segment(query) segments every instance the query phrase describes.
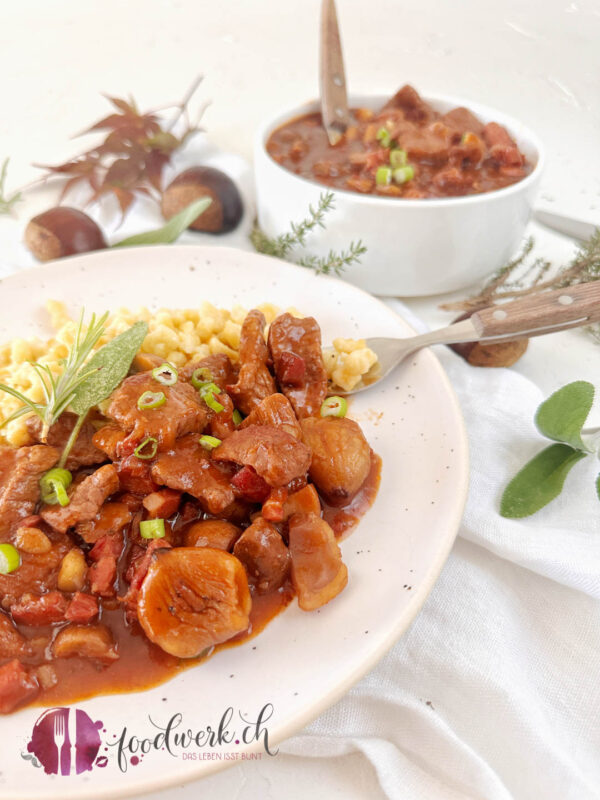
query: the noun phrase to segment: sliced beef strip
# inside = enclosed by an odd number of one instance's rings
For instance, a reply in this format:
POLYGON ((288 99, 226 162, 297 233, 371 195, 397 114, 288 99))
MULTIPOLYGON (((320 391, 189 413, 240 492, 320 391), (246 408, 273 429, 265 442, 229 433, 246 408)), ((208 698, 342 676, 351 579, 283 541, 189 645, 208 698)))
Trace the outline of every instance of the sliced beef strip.
MULTIPOLYGON (((106 455, 96 447, 92 440, 95 430, 90 420, 86 420, 83 424, 66 462, 66 468, 72 471, 80 467, 103 463, 106 459, 106 455)), ((75 414, 65 411, 50 429, 45 443, 58 448, 62 451, 70 436, 78 418, 75 414)), ((37 442, 41 442, 42 421, 36 416, 30 416, 25 423, 30 436, 37 442)))
POLYGON ((409 120, 423 123, 434 119, 437 115, 429 104, 423 100, 414 88, 409 85, 405 85, 383 106, 382 111, 397 109, 401 109, 404 113, 405 117, 409 120))
POLYGON ((481 136, 484 126, 483 124, 471 111, 464 107, 456 107, 440 117, 441 121, 461 134, 468 132, 481 136))
POLYGON ((108 497, 119 490, 119 480, 117 471, 114 465, 110 464, 100 468, 80 482, 71 494, 69 504, 63 507, 56 505, 47 505, 42 508, 40 513, 45 522, 62 533, 79 523, 93 520, 102 505, 108 497))
POLYGON ((190 381, 195 370, 200 368, 204 368, 210 371, 212 381, 224 391, 228 385, 235 383, 239 372, 226 355, 222 354, 213 354, 200 360, 191 362, 179 371, 179 380, 190 381))
POLYGON ((16 463, 18 450, 12 447, 0 447, 0 499, 2 495, 4 486, 6 482, 10 477, 16 463))
POLYGON ((0 542, 6 542, 10 540, 11 534, 15 532, 21 520, 32 515, 40 498, 39 480, 45 472, 55 466, 59 458, 60 452, 57 448, 44 445, 36 445, 29 447, 22 447, 15 451, 11 450, 2 454, 2 461, 6 458, 10 468, 3 471, 3 479, 0 485, 0 542))
POLYGON ((95 432, 93 436, 93 444, 110 458, 110 460, 115 461, 121 456, 120 448, 127 435, 119 426, 113 423, 109 423, 95 432))
POLYGON ((80 522, 75 526, 76 533, 82 537, 86 543, 94 543, 107 534, 120 531, 132 521, 132 515, 126 504, 119 502, 109 502, 103 504, 94 518, 80 522))
POLYGON ((63 593, 55 589, 41 595, 29 592, 21 596, 17 602, 11 604, 10 611, 13 619, 17 624, 33 626, 49 625, 63 621, 69 602, 63 593))
POLYGON ((31 648, 24 636, 18 631, 9 617, 4 613, 0 611, 0 659, 20 658, 31 654, 31 648))
POLYGON ((242 422, 238 428, 242 429, 252 425, 269 425, 275 427, 279 427, 297 439, 302 439, 302 432, 290 401, 283 394, 277 393, 264 399, 242 422))
POLYGON ((151 476, 151 463, 147 460, 141 460, 135 454, 131 454, 114 463, 118 472, 121 489, 124 491, 140 495, 145 495, 155 491, 157 487, 151 476))
POLYGON ((321 405, 327 395, 327 376, 323 362, 321 344, 321 332, 317 322, 312 316, 299 319, 285 313, 277 317, 271 325, 269 333, 269 346, 277 379, 283 392, 290 401, 298 418, 318 415, 321 405), (304 360, 304 374, 291 382, 286 374, 290 353, 304 360))
POLYGON ((39 693, 39 686, 37 680, 16 658, 0 667, 0 713, 9 713, 24 702, 29 701, 39 693))
POLYGON ((200 445, 198 436, 193 434, 178 439, 173 448, 168 452, 160 453, 152 467, 152 477, 158 483, 179 491, 186 492, 197 498, 205 510, 214 515, 222 514, 234 501, 235 497, 227 476, 221 472, 209 457, 206 450, 200 445))
POLYGON ((209 417, 208 408, 195 388, 186 382, 179 381, 172 386, 165 386, 156 381, 150 373, 140 373, 127 378, 111 396, 107 416, 127 432, 129 440, 133 443, 139 443, 147 437, 153 437, 157 439, 159 450, 168 450, 174 445, 176 438, 192 432, 201 432, 205 427, 209 417), (160 407, 143 410, 138 409, 138 399, 147 391, 164 393, 167 401, 160 407))
POLYGON ((275 427, 258 425, 251 425, 241 430, 237 430, 213 451, 213 458, 218 461, 230 461, 240 465, 252 467, 261 478, 271 487, 285 486, 295 478, 306 474, 311 462, 311 453, 309 448, 285 431, 275 427))
POLYGON ((274 380, 268 367, 269 353, 264 336, 266 321, 263 313, 255 309, 248 313, 242 326, 239 351, 240 359, 240 366, 238 379, 236 383, 227 385, 227 390, 240 410, 245 414, 249 414, 262 400, 277 391, 274 380))
POLYGON ((259 592, 271 591, 281 586, 287 576, 290 566, 290 554, 279 533, 276 528, 262 517, 258 517, 243 533, 234 546, 233 553, 243 564, 249 580, 259 592))

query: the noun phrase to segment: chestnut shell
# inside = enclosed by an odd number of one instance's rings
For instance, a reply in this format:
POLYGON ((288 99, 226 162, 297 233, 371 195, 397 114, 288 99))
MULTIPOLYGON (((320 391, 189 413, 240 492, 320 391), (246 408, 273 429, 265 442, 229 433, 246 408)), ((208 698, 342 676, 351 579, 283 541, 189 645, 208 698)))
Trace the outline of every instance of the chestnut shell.
POLYGON ((240 193, 232 179, 221 171, 213 167, 197 166, 188 169, 179 174, 163 192, 161 206, 162 215, 168 220, 195 200, 205 196, 211 197, 213 203, 188 227, 191 229, 216 234, 227 233, 237 227, 243 215, 243 205, 240 193))
POLYGON ((28 224, 25 231, 25 243, 28 248, 37 259, 43 262, 67 256, 106 248, 107 244, 102 231, 95 221, 83 212, 77 209, 65 206, 56 206, 34 217, 28 224))
MULTIPOLYGON (((524 336, 516 339, 497 343, 493 343, 473 341, 449 345, 451 349, 473 366, 480 367, 509 367, 516 363, 526 351, 530 340, 524 336)), ((459 322, 469 318, 475 312, 487 306, 478 307, 459 315, 453 322, 459 322)))

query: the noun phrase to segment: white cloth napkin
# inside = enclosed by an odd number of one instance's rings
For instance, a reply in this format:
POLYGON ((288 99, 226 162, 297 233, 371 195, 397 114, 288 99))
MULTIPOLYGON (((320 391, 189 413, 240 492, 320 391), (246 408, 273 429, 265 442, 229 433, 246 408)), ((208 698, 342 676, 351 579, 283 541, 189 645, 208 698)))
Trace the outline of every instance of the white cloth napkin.
MULTIPOLYGON (((446 349, 439 353, 460 401, 467 423, 471 454, 471 491, 458 540, 439 580, 412 627, 369 675, 313 724, 281 745, 282 752, 299 756, 333 757, 359 750, 374 766, 384 793, 395 800, 447 800, 474 798, 481 800, 591 800, 600 796, 600 505, 594 491, 594 479, 599 470, 598 460, 589 457, 578 465, 568 479, 568 492, 532 518, 516 521, 504 520, 498 513, 499 498, 506 483, 543 442, 532 423, 535 410, 544 397, 534 384, 511 369, 475 369, 446 349)), ((405 317, 410 316, 400 303, 389 302, 405 317)))

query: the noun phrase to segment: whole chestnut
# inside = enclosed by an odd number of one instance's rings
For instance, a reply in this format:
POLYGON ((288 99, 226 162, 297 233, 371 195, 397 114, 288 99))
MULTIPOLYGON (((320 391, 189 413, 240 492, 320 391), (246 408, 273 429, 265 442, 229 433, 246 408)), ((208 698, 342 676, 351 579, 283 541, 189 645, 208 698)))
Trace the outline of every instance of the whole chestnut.
MULTIPOLYGON (((513 340, 495 343, 489 343, 480 341, 466 342, 449 345, 453 350, 473 366, 482 367, 508 367, 516 363, 527 350, 529 339, 524 336, 513 340)), ((452 321, 459 322, 469 318, 484 305, 464 313, 452 321)))
POLYGON ((188 169, 178 175, 162 193, 161 210, 164 218, 168 220, 181 211, 192 202, 204 196, 210 196, 213 202, 188 228, 195 230, 217 234, 231 232, 239 223, 243 213, 243 206, 240 194, 233 180, 215 167, 197 166, 188 169))
POLYGON ((102 231, 94 220, 80 210, 64 206, 57 206, 38 215, 29 222, 25 230, 25 243, 28 248, 37 259, 43 262, 67 256, 106 248, 107 244, 102 231))

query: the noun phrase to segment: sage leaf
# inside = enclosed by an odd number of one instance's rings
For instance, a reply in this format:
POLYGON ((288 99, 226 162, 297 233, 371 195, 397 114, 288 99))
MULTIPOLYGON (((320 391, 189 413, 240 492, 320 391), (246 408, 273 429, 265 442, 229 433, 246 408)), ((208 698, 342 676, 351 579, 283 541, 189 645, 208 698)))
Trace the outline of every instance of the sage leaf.
POLYGON ((541 404, 536 414, 535 423, 539 431, 545 436, 550 439, 567 444, 576 449, 588 451, 581 438, 581 430, 588 416, 594 400, 594 386, 586 381, 575 381, 561 388, 551 395, 545 402, 541 404))
POLYGON ((133 326, 110 341, 97 351, 87 364, 82 367, 83 371, 92 373, 76 388, 74 399, 69 404, 76 415, 83 415, 91 408, 107 398, 126 376, 132 361, 142 344, 148 332, 148 326, 146 322, 138 321, 133 326))
POLYGON ((600 475, 599 475, 596 480, 596 489, 597 495, 600 501, 600 475))
POLYGON ((112 247, 119 247, 140 245, 167 244, 174 242, 189 225, 193 222, 211 205, 212 201, 211 197, 203 197, 191 203, 168 221, 165 225, 160 228, 131 236, 112 245, 112 247))
POLYGON ((558 443, 549 446, 540 452, 522 468, 506 487, 501 500, 500 512, 503 517, 512 518, 520 518, 528 516, 538 511, 560 494, 567 475, 572 467, 587 454, 566 444, 558 443))

